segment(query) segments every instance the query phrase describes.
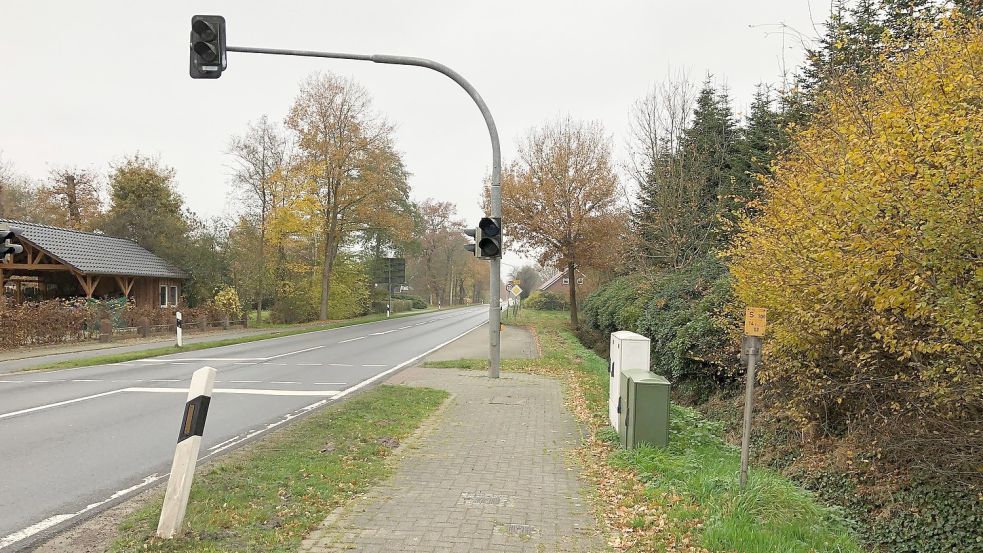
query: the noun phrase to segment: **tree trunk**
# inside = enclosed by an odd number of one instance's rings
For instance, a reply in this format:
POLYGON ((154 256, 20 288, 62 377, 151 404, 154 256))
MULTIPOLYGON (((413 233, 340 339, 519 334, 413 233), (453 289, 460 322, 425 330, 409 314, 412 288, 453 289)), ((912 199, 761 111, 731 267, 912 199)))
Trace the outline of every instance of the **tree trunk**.
POLYGON ((324 238, 324 262, 322 268, 322 277, 320 315, 319 316, 321 320, 328 320, 328 299, 330 294, 331 282, 331 271, 338 247, 336 237, 337 222, 336 215, 330 215, 324 238))
POLYGON ((571 326, 575 330, 579 328, 578 309, 576 291, 576 274, 575 263, 572 261, 568 263, 569 285, 570 315, 571 326))
POLYGON ((256 314, 257 324, 261 323, 262 314, 265 278, 265 245, 266 223, 266 202, 262 201, 261 214, 260 242, 259 246, 260 250, 260 266, 259 279, 256 302, 256 314))

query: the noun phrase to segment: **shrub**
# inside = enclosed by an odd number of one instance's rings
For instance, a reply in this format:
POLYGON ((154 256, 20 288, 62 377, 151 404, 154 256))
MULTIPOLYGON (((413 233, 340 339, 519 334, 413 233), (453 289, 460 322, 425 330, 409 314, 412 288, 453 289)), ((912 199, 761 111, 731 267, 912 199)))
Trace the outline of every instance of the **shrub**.
POLYGON ((419 296, 406 294, 400 294, 392 296, 394 299, 407 300, 411 302, 412 309, 426 309, 428 306, 427 302, 419 296))
POLYGON ((320 288, 313 282, 307 280, 298 282, 280 282, 277 294, 277 300, 271 310, 271 321, 277 324, 290 324, 317 320, 319 315, 320 299, 320 288))
POLYGON ((651 339, 653 370, 676 380, 692 379, 725 384, 734 381, 740 374, 738 345, 731 330, 734 326, 729 315, 728 306, 732 301, 730 276, 713 253, 706 258, 682 270, 666 273, 652 283, 650 292, 651 298, 637 324, 637 331, 651 339))
POLYGON ((214 305, 231 319, 238 320, 242 318, 243 314, 242 303, 235 288, 228 286, 223 286, 215 295, 214 300, 214 305))
POLYGON ((561 311, 569 309, 569 304, 565 298, 551 292, 537 290, 531 293, 529 297, 525 302, 525 306, 534 309, 548 311, 561 311))
POLYGON ((888 431, 904 420, 906 429, 897 442, 877 441, 877 458, 890 446, 900 467, 916 465, 934 469, 941 478, 959 477, 982 482, 983 434, 978 421, 983 410, 983 276, 983 227, 980 223, 980 175, 983 171, 983 102, 983 26, 947 21, 921 44, 886 62, 865 87, 855 87, 846 81, 822 98, 823 109, 810 124, 793 135, 794 147, 773 165, 773 177, 764 181, 766 199, 759 218, 743 223, 744 232, 730 254, 737 296, 744 302, 769 308, 769 329, 760 378, 798 423, 836 436, 855 429, 882 428, 888 431))
POLYGON ((651 275, 635 274, 616 278, 600 287, 585 300, 583 308, 584 318, 587 326, 602 333, 607 337, 610 333, 623 330, 638 331, 637 323, 651 297, 651 275))

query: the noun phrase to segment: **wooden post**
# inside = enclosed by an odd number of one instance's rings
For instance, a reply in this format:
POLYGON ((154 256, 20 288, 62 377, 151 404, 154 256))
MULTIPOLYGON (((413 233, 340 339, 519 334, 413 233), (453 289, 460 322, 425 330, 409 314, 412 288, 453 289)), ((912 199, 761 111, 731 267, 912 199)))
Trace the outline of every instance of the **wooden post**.
POLYGON ((185 407, 157 531, 159 537, 169 539, 180 533, 183 524, 206 419, 216 373, 215 368, 203 367, 193 374, 185 407))
POLYGON ((101 319, 99 323, 100 330, 100 334, 99 338, 100 342, 107 343, 112 341, 112 327, 110 319, 101 319))

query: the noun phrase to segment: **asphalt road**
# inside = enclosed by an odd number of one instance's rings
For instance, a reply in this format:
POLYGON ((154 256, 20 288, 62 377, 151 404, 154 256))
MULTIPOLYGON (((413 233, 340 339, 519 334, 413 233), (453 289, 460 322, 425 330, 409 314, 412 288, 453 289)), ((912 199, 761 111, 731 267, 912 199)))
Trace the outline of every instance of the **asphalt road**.
POLYGON ((163 480, 169 470, 191 374, 201 366, 212 366, 218 371, 199 458, 210 458, 385 376, 487 321, 488 307, 484 306, 446 311, 123 363, 47 372, 0 375, 0 551, 16 551, 163 480))

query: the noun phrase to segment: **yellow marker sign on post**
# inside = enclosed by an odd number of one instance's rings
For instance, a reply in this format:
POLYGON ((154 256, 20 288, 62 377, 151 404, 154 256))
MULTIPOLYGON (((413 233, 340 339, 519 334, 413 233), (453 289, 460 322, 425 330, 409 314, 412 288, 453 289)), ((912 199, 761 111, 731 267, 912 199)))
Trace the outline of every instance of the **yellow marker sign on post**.
POLYGON ((763 337, 766 329, 766 321, 767 309, 756 307, 747 307, 745 321, 745 334, 748 336, 763 337))

